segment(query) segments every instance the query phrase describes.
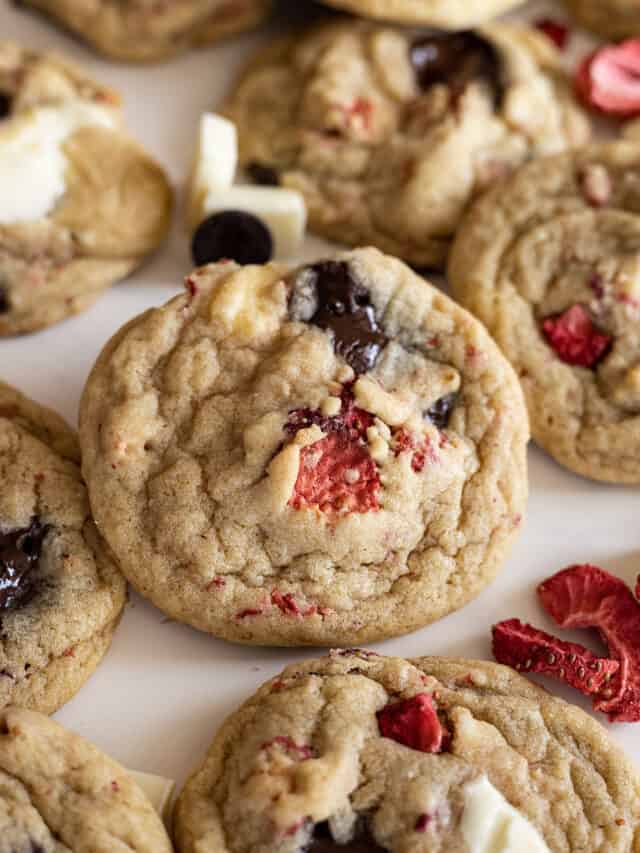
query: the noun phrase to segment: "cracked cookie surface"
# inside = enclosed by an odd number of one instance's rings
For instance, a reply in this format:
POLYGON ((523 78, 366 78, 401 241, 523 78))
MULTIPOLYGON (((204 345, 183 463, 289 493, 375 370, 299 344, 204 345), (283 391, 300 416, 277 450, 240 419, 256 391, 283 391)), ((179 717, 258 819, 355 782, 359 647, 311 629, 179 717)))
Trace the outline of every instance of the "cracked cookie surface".
POLYGON ((0 42, 0 171, 5 181, 18 174, 23 176, 0 202, 0 335, 11 335, 45 327, 87 308, 103 290, 130 274, 165 238, 170 218, 171 192, 164 172, 139 145, 123 132, 117 94, 85 77, 82 72, 55 55, 30 51, 10 42, 0 42))
POLYGON ((342 21, 315 27, 276 42, 252 60, 223 109, 238 127, 241 163, 253 176, 270 175, 278 182, 305 195, 311 230, 347 245, 374 245, 419 267, 441 266, 464 208, 472 195, 531 157, 558 151, 587 140, 589 125, 576 104, 560 67, 556 50, 545 36, 530 29, 496 25, 474 32, 423 34, 366 22, 342 21))
POLYGON ((23 4, 42 11, 109 57, 124 61, 157 61, 190 48, 207 44, 254 27, 267 17, 272 7, 272 0, 172 0, 160 3, 155 0, 23 0, 23 4))
MULTIPOLYGON (((545 841, 547 847, 518 845, 510 849, 626 853, 640 848, 640 777, 600 724, 579 709, 553 697, 512 670, 492 663, 428 657, 407 661, 358 650, 334 651, 329 657, 292 665, 266 684, 222 725, 201 767, 191 776, 176 805, 176 839, 180 853, 263 850, 283 852, 330 850, 469 852, 468 826, 475 784, 491 785, 545 841), (383 718, 400 708, 433 707, 428 726, 446 733, 440 743, 398 737, 402 727, 388 729, 383 718)), ((484 824, 472 838, 477 845, 490 835, 491 814, 484 808, 484 824)), ((401 713, 405 729, 415 730, 420 715, 401 713)), ((504 841, 505 826, 496 837, 504 841)))
POLYGON ((363 16, 392 21, 449 29, 459 29, 480 24, 522 4, 523 0, 323 0, 326 4, 363 16))
POLYGON ((602 36, 613 39, 621 39, 640 35, 640 9, 636 0, 564 0, 565 4, 580 23, 602 36))
POLYGON ((521 523, 526 496, 527 416, 513 371, 479 323, 399 261, 366 248, 293 270, 277 265, 241 268, 230 262, 201 268, 187 279, 187 293, 131 321, 105 347, 88 380, 81 405, 83 468, 97 522, 132 584, 170 616, 227 639, 249 643, 293 645, 346 643, 403 634, 447 614, 473 598, 496 574, 521 523))
POLYGON ((125 603, 126 585, 91 518, 88 499, 79 468, 79 450, 75 434, 56 414, 36 404, 8 386, 0 382, 0 462, 3 486, 0 496, 0 708, 12 702, 50 714, 71 698, 79 689, 107 651, 125 603))
POLYGON ((528 164, 502 187, 490 192, 471 209, 459 232, 450 259, 449 276, 455 295, 486 324, 519 375, 528 403, 534 439, 564 466, 585 476, 618 483, 640 483, 640 362, 638 356, 640 299, 640 146, 630 143, 612 143, 528 164))
POLYGON ((0 853, 138 853, 170 853, 173 849, 161 820, 142 791, 132 780, 123 768, 90 743, 43 716, 31 711, 11 707, 0 711, 0 853))

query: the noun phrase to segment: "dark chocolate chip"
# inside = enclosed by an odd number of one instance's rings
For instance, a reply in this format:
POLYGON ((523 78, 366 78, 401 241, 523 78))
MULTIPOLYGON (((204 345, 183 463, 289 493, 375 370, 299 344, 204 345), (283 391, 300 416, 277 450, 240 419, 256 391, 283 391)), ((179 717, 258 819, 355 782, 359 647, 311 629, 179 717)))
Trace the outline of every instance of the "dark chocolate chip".
POLYGON ((27 604, 33 597, 37 591, 38 580, 36 571, 41 553, 43 542, 49 528, 34 517, 28 527, 0 534, 0 611, 11 609, 27 604))
POLYGON ((273 256, 273 239, 267 226, 258 218, 248 212, 229 210, 212 215, 202 222, 194 234, 192 245, 192 254, 195 264, 200 266, 226 259, 231 259, 242 265, 267 263, 273 256))
POLYGON ((352 840, 344 844, 340 844, 333 839, 328 821, 316 824, 311 841, 306 848, 307 853, 327 853, 331 851, 341 851, 345 853, 386 853, 386 849, 379 846, 373 838, 366 827, 362 822, 352 840))
POLYGON ((342 356, 357 374, 365 373, 373 368, 388 339, 380 328, 368 289, 355 279, 348 262, 324 261, 308 268, 309 282, 315 293, 316 305, 315 312, 310 318, 309 322, 332 333, 335 351, 342 356))
POLYGON ((279 175, 276 169, 266 164, 254 161, 247 165, 247 172, 252 181, 256 184, 266 186, 278 186, 280 182, 279 175))
POLYGON ((488 41, 472 31, 462 31, 455 33, 426 35, 414 40, 410 47, 410 60, 421 88, 425 90, 438 83, 448 84, 451 88, 454 98, 462 94, 468 85, 475 80, 484 81, 491 91, 496 108, 501 104, 504 94, 502 64, 497 49, 488 41))
POLYGON ((11 96, 3 92, 0 92, 0 119, 7 117, 11 113, 12 100, 11 96))
POLYGON ((426 413, 426 417, 439 429, 444 429, 448 426, 452 411, 457 402, 458 395, 455 393, 450 393, 440 398, 430 407, 426 413))
POLYGON ((0 286, 0 314, 10 313, 11 307, 9 300, 8 291, 4 287, 0 286))

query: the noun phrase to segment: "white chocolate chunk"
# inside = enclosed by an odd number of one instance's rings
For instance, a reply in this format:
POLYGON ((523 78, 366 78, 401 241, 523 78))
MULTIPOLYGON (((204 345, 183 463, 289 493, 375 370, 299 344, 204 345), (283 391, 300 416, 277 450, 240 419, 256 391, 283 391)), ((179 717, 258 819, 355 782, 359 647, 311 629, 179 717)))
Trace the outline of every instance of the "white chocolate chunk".
POLYGON ((204 200, 209 192, 230 189, 233 183, 237 167, 238 155, 237 133, 235 125, 231 121, 212 113, 204 113, 200 120, 197 143, 188 190, 188 217, 190 227, 194 230, 203 219, 202 213, 204 200))
POLYGON ((268 467, 270 493, 273 509, 280 512, 287 504, 292 495, 297 480, 300 464, 300 445, 292 444, 286 447, 272 459, 268 467))
POLYGON ((54 106, 38 107, 2 123, 0 129, 0 224, 12 224, 38 220, 49 214, 66 191, 66 173, 68 161, 63 150, 64 143, 78 129, 88 126, 115 128, 118 123, 118 114, 111 108, 79 99, 54 106))
POLYGON ((268 228, 273 239, 275 258, 293 258, 299 251, 305 234, 307 215, 305 202, 301 194, 296 191, 279 188, 246 186, 237 186, 226 190, 211 189, 204 198, 195 220, 198 224, 210 215, 224 211, 237 210, 248 212, 259 218, 268 228))
POLYGON ((326 417, 334 417, 340 413, 342 406, 342 402, 340 398, 336 396, 328 396, 322 403, 320 409, 322 414, 326 417))
POLYGON ((520 812, 516 810, 490 782, 485 775, 466 785, 464 792, 465 802, 461 825, 461 830, 471 853, 550 853, 549 848, 537 830, 520 812))
POLYGON ((133 771, 128 771, 129 775, 133 780, 143 791, 155 809, 165 821, 169 819, 169 809, 175 786, 175 781, 160 776, 133 771))
POLYGON ((273 265, 266 267, 246 267, 241 271, 234 271, 215 288, 209 303, 209 310, 211 319, 221 323, 227 333, 242 338, 266 338, 279 330, 284 301, 283 293, 284 287, 281 274, 282 270, 273 265))

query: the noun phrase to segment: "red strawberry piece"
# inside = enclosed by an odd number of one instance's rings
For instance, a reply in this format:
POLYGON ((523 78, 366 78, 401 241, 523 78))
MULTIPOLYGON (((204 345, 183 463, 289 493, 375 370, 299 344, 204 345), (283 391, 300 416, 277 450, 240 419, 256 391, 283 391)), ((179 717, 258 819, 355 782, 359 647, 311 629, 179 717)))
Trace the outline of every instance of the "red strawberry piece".
POLYGON ((589 106, 601 112, 624 117, 629 117, 640 113, 640 39, 630 39, 618 45, 606 45, 587 56, 580 66, 576 78, 576 89, 582 100, 589 106))
POLYGON ((419 441, 405 429, 401 428, 394 433, 394 452, 396 456, 405 452, 413 452, 411 466, 414 472, 419 473, 422 471, 427 463, 434 464, 439 460, 432 446, 428 436, 419 441))
POLYGON ((618 661, 598 657, 589 650, 581 645, 560 640, 517 619, 512 619, 496 624, 493 628, 493 653, 496 660, 500 663, 508 665, 522 672, 529 672, 549 675, 559 679, 589 696, 598 694, 620 667, 618 661))
POLYGON ((535 22, 536 28, 543 32, 555 44, 558 49, 562 50, 567 46, 570 36, 570 30, 567 24, 556 19, 548 18, 542 18, 535 22))
POLYGON ((277 747, 292 757, 302 761, 310 759, 314 756, 313 748, 308 745, 301 745, 296 743, 291 737, 285 736, 278 736, 273 739, 262 744, 261 747, 264 750, 270 749, 277 747))
POLYGON ((594 702, 594 709, 608 713, 610 721, 623 722, 640 721, 640 605, 631 591, 623 581, 601 569, 587 564, 569 567, 550 578, 539 586, 538 593, 543 605, 558 624, 567 628, 597 628, 602 638, 608 647, 610 656, 620 662, 620 667, 609 683, 599 694, 594 702))
POLYGON ((389 704, 377 713, 378 722, 381 735, 415 750, 427 753, 437 753, 442 751, 445 733, 439 719, 430 694, 423 693, 406 700, 389 704))
POLYGON ((573 366, 594 367, 603 358, 611 346, 612 338, 597 328, 593 323, 586 308, 579 303, 568 308, 564 313, 547 317, 542 323, 542 329, 548 342, 562 361, 573 366))
POLYGON ((640 574, 637 579, 635 590, 635 592, 636 598, 640 600, 640 574))
POLYGON ((326 434, 325 438, 301 449, 299 474, 289 504, 296 509, 317 507, 324 513, 345 512, 365 513, 379 509, 380 479, 376 465, 368 452, 366 431, 373 423, 374 417, 355 405, 352 392, 347 387, 342 393, 342 409, 338 415, 328 418, 317 411, 302 409, 291 412, 285 431, 291 435, 314 424, 319 426, 326 434))

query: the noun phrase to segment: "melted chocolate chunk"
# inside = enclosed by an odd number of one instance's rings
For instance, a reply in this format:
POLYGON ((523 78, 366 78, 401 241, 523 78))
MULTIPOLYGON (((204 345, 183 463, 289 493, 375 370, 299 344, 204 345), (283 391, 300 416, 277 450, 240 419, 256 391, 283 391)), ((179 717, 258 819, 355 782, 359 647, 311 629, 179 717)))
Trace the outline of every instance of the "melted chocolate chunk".
POLYGON ((320 328, 332 332, 335 351, 342 356, 357 374, 365 373, 373 368, 388 339, 379 327, 374 307, 371 302, 369 291, 354 278, 348 262, 325 261, 310 267, 311 282, 317 301, 316 309, 309 321, 320 328))
POLYGON ((11 308, 7 291, 4 287, 0 286, 0 314, 10 313, 11 308))
POLYGON ((421 88, 425 90, 438 83, 450 85, 454 98, 459 97, 473 80, 483 80, 491 90, 496 108, 501 104, 504 93, 504 86, 502 78, 502 64, 497 50, 490 42, 471 31, 463 31, 456 33, 427 35, 417 39, 410 45, 410 60, 421 88))
POLYGON ((0 611, 11 609, 27 604, 37 592, 38 581, 35 573, 41 553, 43 541, 49 528, 41 523, 38 518, 33 518, 29 527, 0 534, 0 611))
POLYGON ((437 400, 425 414, 428 419, 439 429, 444 429, 448 426, 452 411, 456 404, 458 395, 455 393, 450 393, 437 400))
POLYGON ((264 186, 278 186, 280 182, 278 173, 276 169, 266 164, 254 161, 247 165, 247 172, 252 181, 256 184, 264 186))
POLYGON ((11 113, 12 100, 11 96, 6 93, 0 91, 0 119, 7 117, 11 113))
POLYGON ((315 826, 311 842, 305 849, 307 853, 329 853, 329 851, 342 851, 342 853, 387 853, 386 849, 379 846, 363 824, 352 840, 345 844, 338 844, 332 837, 328 822, 322 822, 315 826))
POLYGON ((269 229, 259 218, 248 212, 230 210, 214 214, 203 221, 194 234, 192 245, 192 254, 195 264, 199 266, 230 258, 241 265, 267 263, 273 255, 273 240, 269 229))

